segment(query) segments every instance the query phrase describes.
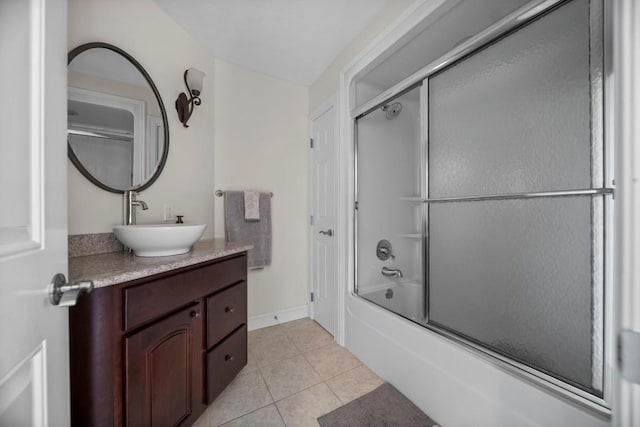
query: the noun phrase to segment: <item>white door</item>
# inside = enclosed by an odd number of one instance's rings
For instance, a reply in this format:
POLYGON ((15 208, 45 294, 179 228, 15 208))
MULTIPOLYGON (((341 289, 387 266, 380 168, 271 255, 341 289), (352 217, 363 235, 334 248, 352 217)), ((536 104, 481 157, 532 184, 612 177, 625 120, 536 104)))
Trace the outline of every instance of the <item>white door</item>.
POLYGON ((638 119, 640 112, 640 38, 640 3, 635 0, 621 0, 613 3, 613 25, 615 85, 615 125, 617 186, 616 197, 618 204, 616 221, 617 233, 617 243, 616 248, 618 256, 616 273, 618 284, 617 312, 620 359, 622 369, 615 385, 617 396, 613 418, 615 427, 640 427, 640 358, 637 354, 640 349, 640 182, 640 123, 638 119), (635 346, 635 352, 631 350, 635 346))
POLYGON ((0 426, 69 426, 69 375, 67 310, 49 305, 46 287, 56 272, 67 274, 67 219, 66 100, 67 0, 0 0, 0 349, 0 426))
POLYGON ((335 130, 336 126, 335 103, 331 101, 311 116, 311 133, 312 137, 310 186, 311 190, 311 257, 312 317, 331 334, 335 334, 336 280, 336 245, 335 240, 336 204, 337 194, 336 189, 335 130))

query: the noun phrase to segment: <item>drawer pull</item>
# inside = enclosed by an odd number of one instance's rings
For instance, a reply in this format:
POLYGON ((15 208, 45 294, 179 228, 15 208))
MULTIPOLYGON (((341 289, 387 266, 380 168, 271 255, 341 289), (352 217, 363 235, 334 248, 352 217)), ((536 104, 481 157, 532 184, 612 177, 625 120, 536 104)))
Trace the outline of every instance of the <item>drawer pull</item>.
POLYGON ((228 306, 225 308, 225 312, 230 313, 234 313, 235 309, 232 307, 228 306))
POLYGON ((224 360, 227 362, 229 362, 234 360, 234 357, 228 354, 226 354, 224 360))
POLYGON ((193 318, 198 319, 200 317, 200 313, 198 311, 194 310, 190 312, 190 316, 193 318))

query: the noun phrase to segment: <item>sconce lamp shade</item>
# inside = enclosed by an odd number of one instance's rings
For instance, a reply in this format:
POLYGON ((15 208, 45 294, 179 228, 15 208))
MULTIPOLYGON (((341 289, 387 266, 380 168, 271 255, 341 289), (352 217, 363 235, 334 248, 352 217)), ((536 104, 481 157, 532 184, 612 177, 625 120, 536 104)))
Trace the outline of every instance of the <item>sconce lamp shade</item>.
POLYGON ((180 93, 175 103, 176 108, 180 121, 182 122, 184 127, 188 127, 187 123, 192 113, 195 106, 201 105, 200 95, 203 87, 203 79, 205 75, 203 72, 193 68, 188 68, 184 74, 184 81, 187 88, 187 93, 180 93))
POLYGON ((194 96, 198 96, 202 92, 203 84, 203 79, 205 75, 203 72, 194 68, 189 68, 186 72, 186 80, 187 84, 191 91, 194 96))

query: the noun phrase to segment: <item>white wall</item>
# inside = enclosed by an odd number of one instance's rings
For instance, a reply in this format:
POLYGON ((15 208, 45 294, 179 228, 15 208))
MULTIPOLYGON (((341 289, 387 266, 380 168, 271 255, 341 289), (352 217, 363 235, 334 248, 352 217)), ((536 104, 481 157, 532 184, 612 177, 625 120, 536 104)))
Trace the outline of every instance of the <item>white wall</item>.
MULTIPOLYGON (((273 192, 272 206, 273 248, 272 265, 264 269, 249 272, 249 315, 269 313, 306 304, 307 296, 307 211, 308 89, 263 75, 220 61, 216 61, 215 109, 216 113, 215 138, 216 142, 215 165, 215 187, 224 190, 252 189, 273 192)), ((216 236, 224 236, 223 198, 216 198, 216 236)))
MULTIPOLYGON (((148 189, 142 193, 140 198, 148 203, 150 210, 138 212, 138 222, 157 222, 163 220, 163 204, 172 204, 174 213, 184 215, 187 221, 207 224, 206 237, 214 237, 214 208, 214 105, 215 93, 214 89, 215 71, 214 61, 176 24, 150 0, 129 1, 125 0, 69 0, 69 50, 81 44, 98 41, 114 44, 131 54, 147 71, 157 86, 167 111, 170 132, 169 155, 164 169, 158 180, 148 189), (177 118, 173 102, 179 93, 186 90, 182 77, 185 69, 193 66, 206 73, 201 106, 197 107, 189 123, 190 127, 185 129, 177 118)), ((80 174, 72 163, 68 161, 69 210, 69 234, 110 232, 113 225, 122 224, 122 196, 104 191, 93 185, 80 174)))
POLYGON ((399 115, 393 119, 387 119, 385 110, 379 109, 358 120, 358 292, 364 293, 399 282, 411 281, 423 284, 421 251, 422 239, 409 238, 405 235, 422 233, 421 214, 422 204, 401 200, 402 197, 420 197, 420 118, 419 87, 391 102, 400 102, 403 106, 399 115), (392 243, 394 258, 381 262, 376 255, 376 245, 382 238, 392 243), (381 274, 382 266, 402 269, 403 279, 387 278, 381 274))

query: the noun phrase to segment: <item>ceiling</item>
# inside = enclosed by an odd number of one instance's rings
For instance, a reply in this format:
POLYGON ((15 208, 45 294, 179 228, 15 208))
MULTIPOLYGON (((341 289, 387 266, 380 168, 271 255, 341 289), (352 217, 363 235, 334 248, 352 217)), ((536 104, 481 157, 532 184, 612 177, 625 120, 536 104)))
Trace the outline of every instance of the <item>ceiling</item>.
POLYGON ((214 57, 277 78, 309 87, 331 63, 344 47, 361 32, 386 3, 394 0, 154 0, 167 14, 183 28, 214 57))

